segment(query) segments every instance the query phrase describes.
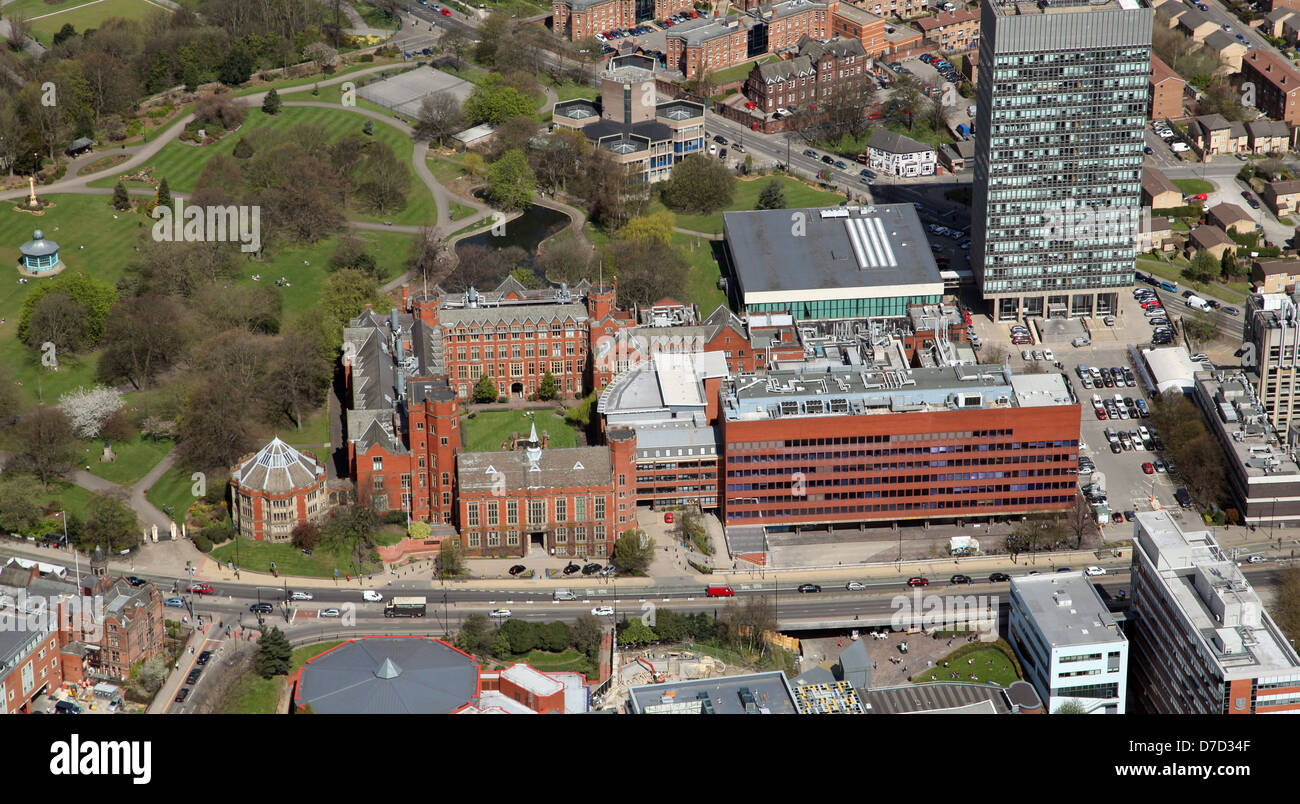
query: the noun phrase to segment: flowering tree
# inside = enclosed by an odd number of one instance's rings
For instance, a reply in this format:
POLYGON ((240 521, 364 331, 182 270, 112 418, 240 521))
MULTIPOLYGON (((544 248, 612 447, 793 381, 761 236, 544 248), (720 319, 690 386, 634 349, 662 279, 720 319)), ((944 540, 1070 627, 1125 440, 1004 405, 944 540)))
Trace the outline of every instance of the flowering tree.
POLYGON ((63 395, 60 399, 61 406, 79 436, 83 438, 96 438, 105 422, 124 405, 122 394, 116 390, 100 386, 92 388, 81 388, 63 395))

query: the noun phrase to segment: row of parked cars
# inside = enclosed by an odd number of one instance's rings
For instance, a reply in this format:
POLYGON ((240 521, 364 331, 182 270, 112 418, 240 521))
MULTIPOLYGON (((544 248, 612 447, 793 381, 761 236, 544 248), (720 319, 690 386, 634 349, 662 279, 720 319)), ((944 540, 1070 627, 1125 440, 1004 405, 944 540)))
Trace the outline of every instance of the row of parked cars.
POLYGON ((959 88, 964 79, 961 77, 947 60, 927 54, 923 54, 919 59, 933 67, 945 78, 959 88))
POLYGON ((1152 345, 1162 345, 1172 343, 1174 339, 1174 333, 1171 322, 1159 298, 1153 290, 1138 288, 1133 291, 1134 298, 1144 310, 1144 314, 1152 328, 1152 345))
POLYGON ((1032 337, 1027 326, 1020 324, 1013 324, 1011 327, 1011 343, 1014 345, 1027 345, 1032 344, 1032 337))
POLYGON ((668 28, 686 21, 700 17, 699 11, 691 11, 684 11, 657 22, 660 28, 668 28))

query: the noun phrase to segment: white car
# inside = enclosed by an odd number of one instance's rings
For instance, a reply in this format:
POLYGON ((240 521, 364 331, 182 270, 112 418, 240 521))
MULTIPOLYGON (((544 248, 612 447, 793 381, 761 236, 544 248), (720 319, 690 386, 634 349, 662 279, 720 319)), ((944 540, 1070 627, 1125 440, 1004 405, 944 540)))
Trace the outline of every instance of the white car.
POLYGON ((591 613, 596 616, 611 616, 615 613, 613 607, 609 606, 599 606, 592 609, 591 613))
POLYGON ((1097 566, 1090 566, 1086 568, 1085 573, 1088 576, 1098 576, 1105 575, 1106 571, 1102 568, 1097 566))
POLYGON ((340 617, 341 615, 339 608, 329 608, 319 611, 319 617, 340 617))
POLYGON ((868 588, 862 582, 852 581, 846 585, 846 590, 851 591, 864 591, 868 588))
POLYGON ((710 144, 708 149, 710 155, 716 155, 718 151, 717 144, 710 144))
POLYGON ((784 107, 778 107, 776 111, 778 116, 783 117, 790 115, 790 112, 784 107))
POLYGON ((511 616, 511 611, 508 609, 502 608, 500 609, 495 609, 490 612, 490 616, 494 618, 507 618, 511 616))
POLYGON ((1043 349, 1044 360, 1055 362, 1054 354, 1051 349, 1043 349))
POLYGON ((382 594, 372 590, 366 590, 362 593, 364 601, 373 602, 378 602, 383 600, 382 594))
POLYGON ((1022 358, 1026 361, 1032 359, 1032 351, 1025 349, 1027 350, 1022 350, 1022 358))
POLYGON ((309 601, 313 599, 313 595, 309 592, 295 591, 290 594, 290 600, 304 600, 309 601))
POLYGON ((1254 564, 1259 563, 1263 563, 1267 561, 1267 558, 1258 554, 1254 554, 1256 555, 1251 555, 1248 559, 1248 563, 1254 564))

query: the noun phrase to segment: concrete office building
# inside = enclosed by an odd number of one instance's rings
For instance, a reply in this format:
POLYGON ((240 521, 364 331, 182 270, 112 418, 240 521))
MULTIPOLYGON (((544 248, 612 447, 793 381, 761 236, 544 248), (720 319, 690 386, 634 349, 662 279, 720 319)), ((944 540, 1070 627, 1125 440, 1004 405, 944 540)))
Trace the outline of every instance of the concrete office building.
POLYGON ((1095 587, 1081 571, 1012 578, 1010 590, 1010 641, 1029 680, 1052 712, 1068 701, 1077 701, 1090 713, 1125 714, 1128 643, 1095 587))
POLYGON ((1295 299, 1284 293, 1253 294, 1246 304, 1245 341, 1254 349, 1242 357, 1253 357, 1253 371, 1248 375, 1273 427, 1281 433, 1288 433, 1294 425, 1300 425, 1296 395, 1300 388, 1296 383, 1300 378, 1300 323, 1295 299))
POLYGON ((1138 513, 1134 528, 1130 637, 1132 642, 1134 703, 1142 712, 1164 714, 1247 714, 1300 712, 1300 657, 1263 607, 1262 602, 1230 557, 1226 555, 1207 530, 1184 530, 1194 524, 1166 510, 1138 513))
POLYGON ((1136 0, 1109 0, 1100 4, 1077 0, 1026 2, 991 0, 983 4, 979 62, 972 244, 973 264, 982 295, 999 321, 1034 316, 1091 316, 1117 313, 1118 290, 1133 283, 1151 52, 1152 9, 1139 7, 1136 0), (1071 218, 1096 209, 1117 222, 1083 239, 1072 234, 1071 218))

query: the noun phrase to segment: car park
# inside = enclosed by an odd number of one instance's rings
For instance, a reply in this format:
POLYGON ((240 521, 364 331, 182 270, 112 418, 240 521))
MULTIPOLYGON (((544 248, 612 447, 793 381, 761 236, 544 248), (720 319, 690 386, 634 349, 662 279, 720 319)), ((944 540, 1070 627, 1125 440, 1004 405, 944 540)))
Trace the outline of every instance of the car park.
POLYGON ((1161 460, 1157 460, 1153 462, 1153 466, 1156 473, 1167 473, 1167 467, 1165 463, 1161 460))
POLYGON ((798 591, 801 593, 818 593, 822 591, 822 589, 820 585, 809 583, 798 585, 798 591))
POLYGON ((1154 464, 1150 462, 1146 462, 1141 465, 1143 473, 1149 475, 1155 473, 1154 464))

